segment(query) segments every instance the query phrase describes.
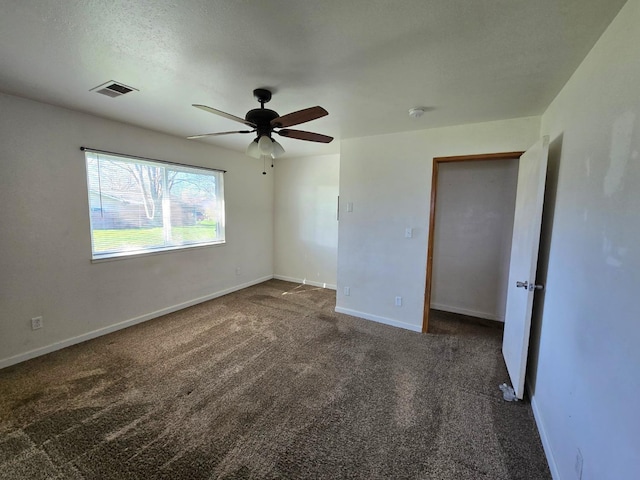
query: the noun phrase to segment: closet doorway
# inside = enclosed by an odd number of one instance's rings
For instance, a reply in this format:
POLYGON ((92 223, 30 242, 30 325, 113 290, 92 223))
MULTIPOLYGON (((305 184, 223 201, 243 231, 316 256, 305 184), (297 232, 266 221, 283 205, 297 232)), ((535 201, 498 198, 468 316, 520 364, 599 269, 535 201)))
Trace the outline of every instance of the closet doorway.
POLYGON ((422 332, 428 332, 430 308, 492 320, 504 321, 511 238, 519 158, 524 152, 519 151, 489 154, 433 158, 433 166, 424 311, 422 332))

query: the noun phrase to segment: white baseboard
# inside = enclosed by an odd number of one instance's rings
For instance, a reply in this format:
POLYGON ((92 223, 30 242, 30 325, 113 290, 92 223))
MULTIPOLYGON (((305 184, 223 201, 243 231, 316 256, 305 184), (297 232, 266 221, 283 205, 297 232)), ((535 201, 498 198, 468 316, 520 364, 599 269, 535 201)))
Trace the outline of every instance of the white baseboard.
POLYGON ((302 279, 291 277, 280 275, 274 275, 273 278, 276 279, 296 283, 309 285, 324 288, 335 290, 338 288, 335 284, 330 284, 308 280, 306 279, 302 279))
POLYGON ((6 358, 0 360, 0 369, 25 361, 101 336, 177 311, 233 292, 239 290, 264 282, 274 277, 270 275, 241 284, 201 297, 130 319, 123 321, 80 335, 23 353, 6 358))
POLYGON ((530 400, 533 413, 536 424, 541 440, 545 454, 552 476, 553 480, 560 480, 560 477, 558 469, 544 424, 543 418, 536 401, 529 388, 526 388, 530 400))
POLYGON ((433 309, 475 317, 485 319, 497 321, 504 323, 504 317, 495 314, 473 310, 435 303, 431 303, 431 308, 433 309))
POLYGON ((388 318, 353 310, 336 306, 335 308, 335 312, 349 315, 396 327, 417 332, 421 332, 422 328, 421 325, 415 325, 402 322, 388 318))

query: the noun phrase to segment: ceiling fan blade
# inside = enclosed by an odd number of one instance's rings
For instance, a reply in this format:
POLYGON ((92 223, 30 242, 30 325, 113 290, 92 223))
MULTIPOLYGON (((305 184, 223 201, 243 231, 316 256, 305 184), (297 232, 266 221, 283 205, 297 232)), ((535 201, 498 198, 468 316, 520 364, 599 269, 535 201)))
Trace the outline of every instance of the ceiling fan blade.
POLYGON ((243 134, 252 133, 256 131, 254 130, 242 130, 240 131, 231 131, 212 133, 189 136, 187 139, 194 139, 211 136, 218 136, 232 134, 243 134))
POLYGON ((333 137, 328 136, 316 133, 298 130, 288 129, 284 129, 274 132, 285 137, 291 138, 322 143, 330 143, 333 139, 333 137))
POLYGON ((196 104, 191 105, 200 109, 223 117, 232 120, 239 122, 252 127, 256 127, 257 125, 244 119, 210 107, 204 105, 196 104))
POLYGON ((287 127, 307 122, 328 115, 328 112, 323 108, 319 106, 315 106, 275 118, 270 122, 272 127, 279 128, 287 127))

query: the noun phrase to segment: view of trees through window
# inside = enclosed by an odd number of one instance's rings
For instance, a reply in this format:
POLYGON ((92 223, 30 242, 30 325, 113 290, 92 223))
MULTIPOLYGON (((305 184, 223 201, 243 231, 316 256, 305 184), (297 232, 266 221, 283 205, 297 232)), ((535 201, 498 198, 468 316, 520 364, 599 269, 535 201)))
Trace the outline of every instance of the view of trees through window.
POLYGON ((86 156, 91 222, 93 257, 100 258, 224 242, 224 203, 221 171, 130 159, 86 151, 86 156))

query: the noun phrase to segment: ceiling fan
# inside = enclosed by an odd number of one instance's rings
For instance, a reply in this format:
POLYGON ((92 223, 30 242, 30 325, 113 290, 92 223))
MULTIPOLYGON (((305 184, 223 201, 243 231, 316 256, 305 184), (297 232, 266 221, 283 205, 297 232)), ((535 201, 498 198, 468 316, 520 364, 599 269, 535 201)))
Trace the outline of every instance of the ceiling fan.
POLYGON ((320 106, 311 107, 281 116, 275 111, 264 108, 264 104, 271 100, 272 94, 270 90, 260 88, 254 90, 253 94, 260 104, 260 108, 252 109, 246 114, 244 119, 204 105, 192 104, 197 108, 238 122, 252 128, 251 130, 228 131, 191 136, 186 138, 193 139, 211 136, 218 136, 232 134, 247 134, 256 133, 256 138, 249 144, 246 154, 257 159, 263 156, 270 156, 276 158, 284 153, 283 147, 271 137, 274 133, 284 137, 322 143, 331 143, 333 137, 311 132, 286 128, 326 116, 328 112, 320 106))

